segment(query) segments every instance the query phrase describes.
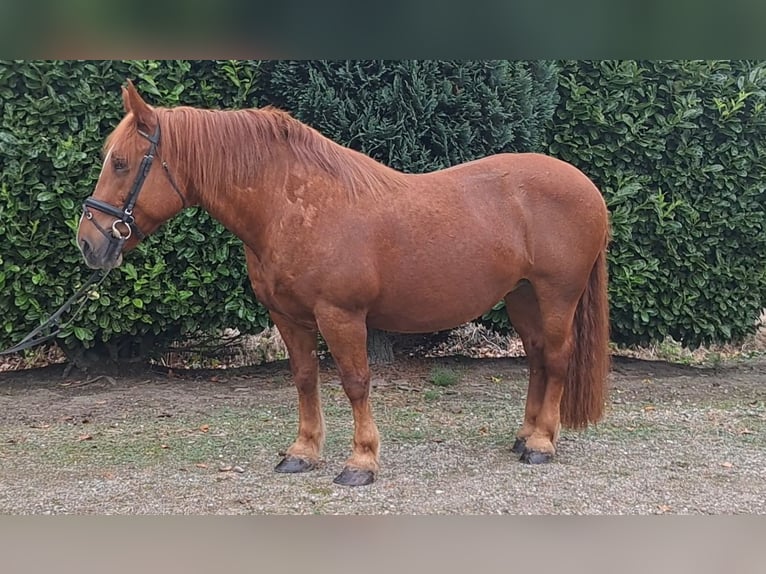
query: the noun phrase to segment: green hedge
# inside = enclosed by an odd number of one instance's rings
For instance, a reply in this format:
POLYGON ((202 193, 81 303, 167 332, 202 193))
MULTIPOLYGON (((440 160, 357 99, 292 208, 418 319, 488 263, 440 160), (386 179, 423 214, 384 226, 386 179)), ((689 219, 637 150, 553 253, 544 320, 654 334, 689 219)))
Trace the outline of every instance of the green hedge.
POLYGON ((764 63, 714 61, 648 62, 563 62, 559 85, 561 103, 551 124, 550 154, 575 164, 591 176, 605 195, 612 219, 614 237, 610 250, 610 295, 614 341, 622 343, 646 343, 670 336, 692 347, 707 342, 738 340, 750 333, 766 301, 766 79, 764 63))
MULTIPOLYGON (((219 61, 64 62, 0 62, 0 347, 9 346, 58 307, 88 274, 73 240, 82 200, 91 193, 99 171, 101 143, 122 116, 119 86, 131 77, 152 104, 231 108, 272 104, 283 107, 332 138, 405 171, 421 173, 499 151, 543 149, 580 167, 601 187, 612 213, 614 240, 609 251, 613 338, 619 343, 649 343, 669 335, 691 346, 704 342, 736 340, 749 333, 766 299, 764 128, 766 73, 761 63, 730 61, 633 62, 385 62, 241 62, 219 61)), ((151 341, 158 350, 171 341, 198 332, 214 333, 226 326, 254 333, 267 324, 267 314, 250 293, 240 242, 200 210, 188 210, 139 247, 102 287, 100 297, 67 334, 67 345, 151 341)), ((483 317, 496 328, 508 327, 501 304, 483 317)))
POLYGON ((329 138, 363 152, 396 169, 412 173, 424 173, 503 151, 539 151, 545 147, 545 127, 557 104, 556 67, 552 62, 466 61, 374 61, 328 62, 282 61, 268 64, 266 70, 267 84, 265 97, 274 105, 288 110, 300 120, 312 126, 329 138))

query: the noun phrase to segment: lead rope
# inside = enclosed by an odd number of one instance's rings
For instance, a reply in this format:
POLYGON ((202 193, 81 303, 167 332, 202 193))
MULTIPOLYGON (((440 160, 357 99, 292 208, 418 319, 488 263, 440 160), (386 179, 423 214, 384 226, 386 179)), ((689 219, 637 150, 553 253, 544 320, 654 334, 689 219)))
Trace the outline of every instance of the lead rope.
POLYGON ((58 336, 60 332, 70 325, 77 317, 88 302, 87 297, 82 301, 68 321, 61 325, 58 324, 60 317, 68 310, 70 306, 86 293, 98 288, 109 274, 110 270, 96 270, 91 275, 77 292, 72 296, 54 313, 42 324, 30 332, 16 345, 0 352, 0 356, 17 352, 41 344, 58 336), (54 327, 53 331, 46 333, 42 332, 50 327, 54 327), (91 288, 95 283, 95 287, 91 288))

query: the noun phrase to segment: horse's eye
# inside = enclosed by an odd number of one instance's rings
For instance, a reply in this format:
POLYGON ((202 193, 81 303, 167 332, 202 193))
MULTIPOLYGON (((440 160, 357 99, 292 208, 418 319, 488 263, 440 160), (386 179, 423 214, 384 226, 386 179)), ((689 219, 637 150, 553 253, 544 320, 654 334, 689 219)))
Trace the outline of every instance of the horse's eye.
POLYGON ((128 171, 128 164, 126 159, 122 157, 112 156, 112 162, 113 166, 116 171, 128 171))

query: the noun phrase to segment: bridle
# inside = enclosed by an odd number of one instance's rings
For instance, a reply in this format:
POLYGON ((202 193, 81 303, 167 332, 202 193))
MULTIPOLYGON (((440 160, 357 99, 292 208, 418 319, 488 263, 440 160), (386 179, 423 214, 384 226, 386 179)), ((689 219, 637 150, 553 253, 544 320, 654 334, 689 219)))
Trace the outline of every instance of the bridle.
MULTIPOLYGON (((152 166, 160 139, 160 128, 159 123, 151 136, 139 130, 138 133, 149 141, 150 145, 142 160, 137 174, 127 198, 121 209, 103 201, 90 197, 85 200, 83 206, 83 213, 86 219, 92 222, 100 232, 112 242, 121 245, 135 233, 139 240, 144 239, 145 235, 136 225, 133 211, 139 194, 152 166), (116 218, 111 226, 111 230, 107 230, 97 223, 89 207, 116 218), (124 226, 125 234, 121 232, 120 225, 124 226)), ((185 209, 188 205, 186 199, 180 191, 164 159, 161 164, 172 187, 179 197, 185 209)))

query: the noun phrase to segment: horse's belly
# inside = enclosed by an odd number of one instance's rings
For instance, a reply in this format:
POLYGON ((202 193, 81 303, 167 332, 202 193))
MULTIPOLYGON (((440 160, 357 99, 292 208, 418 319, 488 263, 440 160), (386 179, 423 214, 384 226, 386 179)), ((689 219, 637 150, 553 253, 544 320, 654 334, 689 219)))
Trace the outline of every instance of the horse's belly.
POLYGON ((514 282, 510 281, 502 286, 475 286, 467 285, 464 289, 444 287, 433 289, 426 292, 420 292, 403 289, 396 295, 390 296, 378 301, 368 312, 368 326, 378 329, 406 333, 425 333, 439 331, 453 328, 477 318, 487 311, 513 289, 514 282))

